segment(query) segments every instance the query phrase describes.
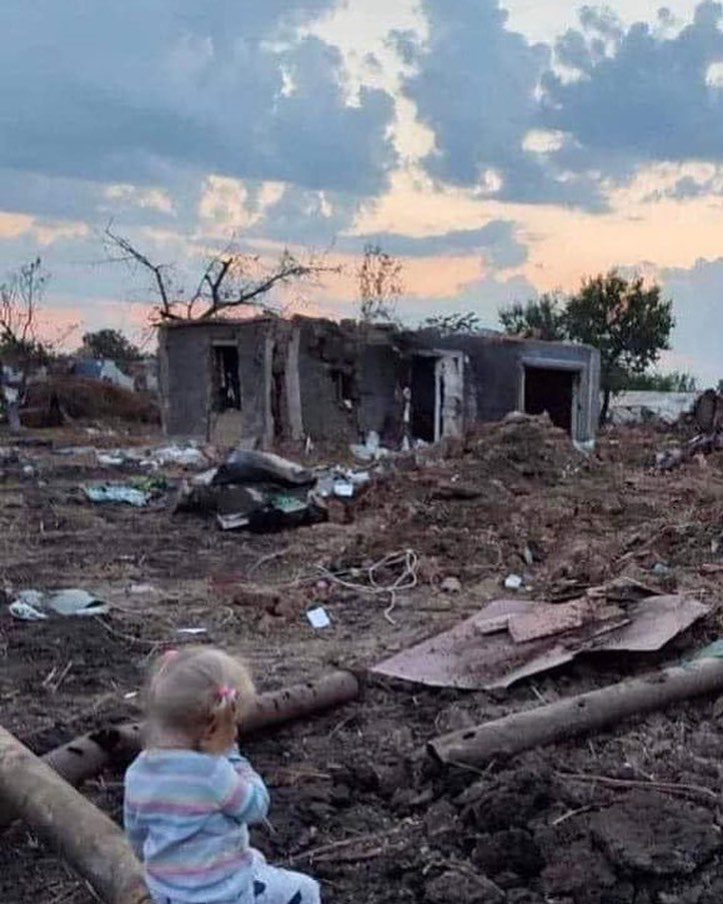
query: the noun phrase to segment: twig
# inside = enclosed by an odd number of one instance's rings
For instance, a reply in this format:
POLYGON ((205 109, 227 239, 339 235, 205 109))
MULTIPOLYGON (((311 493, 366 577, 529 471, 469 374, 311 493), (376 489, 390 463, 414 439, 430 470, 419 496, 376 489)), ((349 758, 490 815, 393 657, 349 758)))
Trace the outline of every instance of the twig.
POLYGON ((261 557, 247 570, 246 575, 247 578, 251 576, 255 571, 263 565, 278 558, 285 556, 291 549, 287 547, 286 549, 278 550, 261 557))
POLYGON ((54 693, 58 691, 61 685, 69 673, 73 665, 73 660, 69 660, 66 666, 52 686, 52 690, 54 693))
POLYGON ((287 859, 287 864, 292 866, 298 863, 313 860, 320 856, 333 852, 340 851, 355 845, 392 837, 397 834, 409 830, 410 825, 399 825, 388 830, 360 835, 330 843, 300 854, 295 855, 287 859))
POLYGON ((127 642, 149 647, 154 648, 162 645, 163 641, 159 640, 151 641, 136 637, 117 630, 113 628, 108 624, 99 616, 93 616, 93 619, 110 635, 123 640, 127 642))
POLYGON ((658 790, 665 793, 693 794, 718 803, 719 795, 711 789, 696 785, 670 782, 621 779, 605 776, 575 773, 556 772, 557 776, 564 779, 603 785, 611 787, 648 789, 658 790))
POLYGON ((357 713, 353 713, 346 717, 337 724, 329 733, 326 740, 330 740, 334 737, 349 724, 357 718, 358 714, 357 713))
POLYGON ((324 855, 315 858, 315 863, 325 863, 331 861, 337 863, 353 863, 373 859, 385 853, 389 849, 385 847, 378 847, 368 851, 344 854, 336 856, 332 854, 324 855))
POLYGON ((596 806, 588 805, 572 810, 571 810, 552 821, 550 825, 553 827, 557 827, 570 819, 594 810, 596 806))

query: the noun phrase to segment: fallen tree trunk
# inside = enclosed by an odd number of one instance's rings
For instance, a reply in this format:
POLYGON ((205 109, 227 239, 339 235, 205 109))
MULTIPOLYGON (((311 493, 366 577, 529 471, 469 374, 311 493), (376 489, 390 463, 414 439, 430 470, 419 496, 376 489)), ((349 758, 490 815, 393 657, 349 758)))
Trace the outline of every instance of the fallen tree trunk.
POLYGON ((436 738, 427 744, 428 752, 439 761, 449 764, 478 765, 496 758, 506 758, 525 750, 542 746, 613 725, 628 717, 653 711, 682 700, 723 690, 723 660, 701 659, 684 667, 669 668, 651 676, 626 681, 530 710, 516 713, 475 727, 436 738))
POLYGON ((0 727, 0 804, 21 816, 25 823, 64 858, 75 870, 89 882, 100 897, 109 904, 151 904, 143 878, 142 868, 126 841, 119 827, 62 779, 7 731, 0 727))
MULTIPOLYGON (((240 737, 329 709, 356 699, 360 692, 360 681, 352 672, 340 671, 331 673, 317 680, 259 695, 240 726, 240 737)), ((128 762, 140 751, 142 744, 142 727, 140 723, 128 723, 122 725, 89 733, 45 754, 41 759, 71 785, 78 785, 101 772, 111 761, 128 762)), ((6 807, 0 814, 0 830, 8 826, 18 815, 6 807)))

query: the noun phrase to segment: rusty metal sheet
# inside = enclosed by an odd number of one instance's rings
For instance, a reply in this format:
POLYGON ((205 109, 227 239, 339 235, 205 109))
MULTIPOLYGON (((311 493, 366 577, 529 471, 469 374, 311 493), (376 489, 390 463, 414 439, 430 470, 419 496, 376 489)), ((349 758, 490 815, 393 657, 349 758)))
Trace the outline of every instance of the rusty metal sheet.
POLYGON ((632 604, 625 609, 630 624, 602 640, 600 648, 609 651, 634 652, 651 652, 658 651, 676 636, 686 630, 698 620, 709 613, 709 607, 692 598, 681 595, 653 596, 632 604))
POLYGON ((704 604, 683 596, 658 596, 639 601, 627 607, 624 615, 611 614, 602 621, 592 620, 573 630, 516 644, 508 630, 489 634, 490 624, 509 615, 508 627, 514 617, 529 615, 540 603, 518 600, 500 600, 490 604, 473 616, 446 632, 399 653, 375 667, 372 672, 435 687, 453 687, 463 689, 506 688, 518 681, 566 664, 582 653, 594 651, 623 652, 649 652, 657 650, 710 611, 704 604))
POLYGON ((489 634, 490 626, 504 627, 504 618, 532 610, 534 602, 513 599, 496 601, 484 607, 481 611, 447 631, 400 653, 371 669, 375 673, 435 687, 451 687, 463 689, 478 689, 484 687, 511 667, 524 662, 530 653, 520 653, 521 647, 515 643, 504 629, 499 633, 489 634))
POLYGON ((589 600, 578 600, 568 603, 554 604, 540 603, 528 612, 513 616, 509 620, 508 630, 513 640, 519 643, 560 634, 581 627, 588 620, 594 618, 594 609, 589 600))

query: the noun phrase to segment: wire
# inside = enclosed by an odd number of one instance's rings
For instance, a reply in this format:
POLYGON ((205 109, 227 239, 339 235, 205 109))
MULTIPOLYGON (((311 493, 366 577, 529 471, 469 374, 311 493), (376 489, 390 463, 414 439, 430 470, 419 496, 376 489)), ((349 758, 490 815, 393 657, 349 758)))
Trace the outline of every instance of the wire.
POLYGON ((419 557, 413 549, 392 552, 367 568, 357 568, 334 572, 321 565, 316 566, 318 570, 325 579, 333 583, 356 592, 373 596, 389 595, 390 601, 384 612, 385 619, 394 626, 398 625, 391 614, 396 606, 397 593, 413 589, 418 585, 418 575, 419 557), (398 575, 391 582, 381 583, 377 575, 384 569, 399 569, 398 575), (365 576, 366 582, 352 579, 365 576))

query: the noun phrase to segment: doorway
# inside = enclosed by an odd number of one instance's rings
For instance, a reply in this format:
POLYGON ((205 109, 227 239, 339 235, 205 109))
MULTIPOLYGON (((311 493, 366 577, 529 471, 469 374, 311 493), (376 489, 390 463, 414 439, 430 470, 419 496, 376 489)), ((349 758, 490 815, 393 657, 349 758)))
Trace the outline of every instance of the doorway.
POLYGON ((579 377, 578 372, 572 370, 540 367, 536 366, 524 366, 524 412, 536 416, 547 412, 555 425, 573 436, 575 402, 579 377))
POLYGON ((411 416, 411 429, 412 437, 429 442, 435 442, 436 377, 435 372, 436 358, 429 356, 416 356, 412 358, 411 381, 411 393, 412 397, 411 416))
POLYGON ((239 353, 237 345, 213 345, 213 381, 214 411, 221 413, 228 410, 241 410, 241 392, 239 370, 239 353))
POLYGON ((429 442, 436 442, 444 437, 461 435, 463 428, 464 374, 464 355, 458 352, 434 352, 413 355, 411 369, 411 437, 429 442))

